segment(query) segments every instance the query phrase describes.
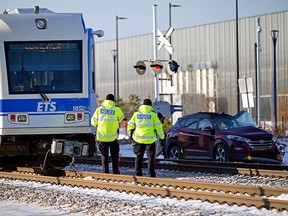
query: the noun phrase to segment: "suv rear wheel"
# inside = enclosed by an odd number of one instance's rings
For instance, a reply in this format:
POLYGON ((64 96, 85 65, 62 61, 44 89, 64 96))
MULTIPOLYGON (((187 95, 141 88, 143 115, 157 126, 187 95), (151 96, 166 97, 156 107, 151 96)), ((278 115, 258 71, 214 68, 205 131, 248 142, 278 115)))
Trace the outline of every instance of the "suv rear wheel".
POLYGON ((174 145, 170 147, 168 151, 168 158, 171 159, 180 159, 180 150, 179 146, 174 145))
POLYGON ((225 162, 229 161, 229 154, 226 146, 222 144, 219 145, 215 148, 214 153, 213 160, 216 161, 223 162, 227 161, 225 162))

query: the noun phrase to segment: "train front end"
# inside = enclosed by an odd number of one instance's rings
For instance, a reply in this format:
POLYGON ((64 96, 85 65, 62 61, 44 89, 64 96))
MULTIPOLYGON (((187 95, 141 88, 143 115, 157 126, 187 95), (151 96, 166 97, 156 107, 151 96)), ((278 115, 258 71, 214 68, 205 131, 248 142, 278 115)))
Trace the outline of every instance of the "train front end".
POLYGON ((44 8, 35 7, 34 9, 26 9, 6 10, 0 17, 0 68, 1 72, 0 81, 0 157, 4 157, 6 162, 8 157, 33 158, 34 163, 44 167, 48 164, 55 166, 62 166, 70 162, 72 157, 90 156, 95 153, 95 130, 90 124, 90 119, 96 107, 95 84, 95 63, 93 30, 86 28, 81 14, 56 13, 44 8))

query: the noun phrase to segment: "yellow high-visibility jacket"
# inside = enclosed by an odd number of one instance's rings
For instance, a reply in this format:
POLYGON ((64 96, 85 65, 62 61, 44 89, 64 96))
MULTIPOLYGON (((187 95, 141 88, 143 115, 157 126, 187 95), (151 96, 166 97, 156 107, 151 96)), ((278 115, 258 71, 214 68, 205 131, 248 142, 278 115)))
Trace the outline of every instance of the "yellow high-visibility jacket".
POLYGON ((172 126, 172 124, 170 120, 166 118, 165 117, 162 123, 164 133, 167 133, 168 129, 170 129, 172 126))
POLYGON ((164 134, 162 126, 162 124, 159 119, 157 115, 158 114, 153 111, 153 107, 149 105, 141 105, 138 110, 138 111, 134 113, 132 117, 128 123, 127 130, 130 137, 132 132, 132 139, 136 141, 137 143, 142 144, 150 144, 154 143, 157 139, 157 133, 160 138, 160 139, 164 139, 164 134))
POLYGON ((91 124, 96 127, 96 136, 98 141, 106 142, 110 142, 115 140, 118 136, 119 125, 124 118, 124 115, 121 109, 117 106, 116 106, 114 102, 110 100, 104 100, 101 105, 101 106, 97 108, 93 115, 91 119, 91 124))

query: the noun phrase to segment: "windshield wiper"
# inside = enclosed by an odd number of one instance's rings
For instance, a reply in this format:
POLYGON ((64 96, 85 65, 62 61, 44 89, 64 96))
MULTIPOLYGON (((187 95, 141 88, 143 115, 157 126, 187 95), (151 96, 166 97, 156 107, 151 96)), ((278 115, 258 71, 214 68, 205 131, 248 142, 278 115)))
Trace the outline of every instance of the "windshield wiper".
POLYGON ((50 101, 50 100, 45 93, 41 91, 41 90, 37 84, 38 83, 34 84, 34 81, 32 79, 27 73, 23 65, 22 67, 22 75, 23 73, 25 77, 31 84, 32 82, 32 85, 33 89, 34 89, 39 93, 41 97, 43 102, 47 102, 50 101))

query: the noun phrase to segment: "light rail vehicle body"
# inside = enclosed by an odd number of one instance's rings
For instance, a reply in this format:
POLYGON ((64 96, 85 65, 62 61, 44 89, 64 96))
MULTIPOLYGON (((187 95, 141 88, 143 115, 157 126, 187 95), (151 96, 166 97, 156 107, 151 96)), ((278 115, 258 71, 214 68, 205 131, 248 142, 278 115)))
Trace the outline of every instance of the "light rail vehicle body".
POLYGON ((54 13, 48 9, 36 7, 11 10, 5 10, 0 16, 0 129, 0 162, 4 163, 10 160, 24 161, 45 168, 45 166, 62 167, 69 163, 77 156, 93 156, 95 152, 95 130, 90 123, 90 119, 96 109, 95 70, 95 55, 94 36, 103 37, 103 31, 94 31, 90 28, 86 28, 82 14, 72 13, 54 13))

